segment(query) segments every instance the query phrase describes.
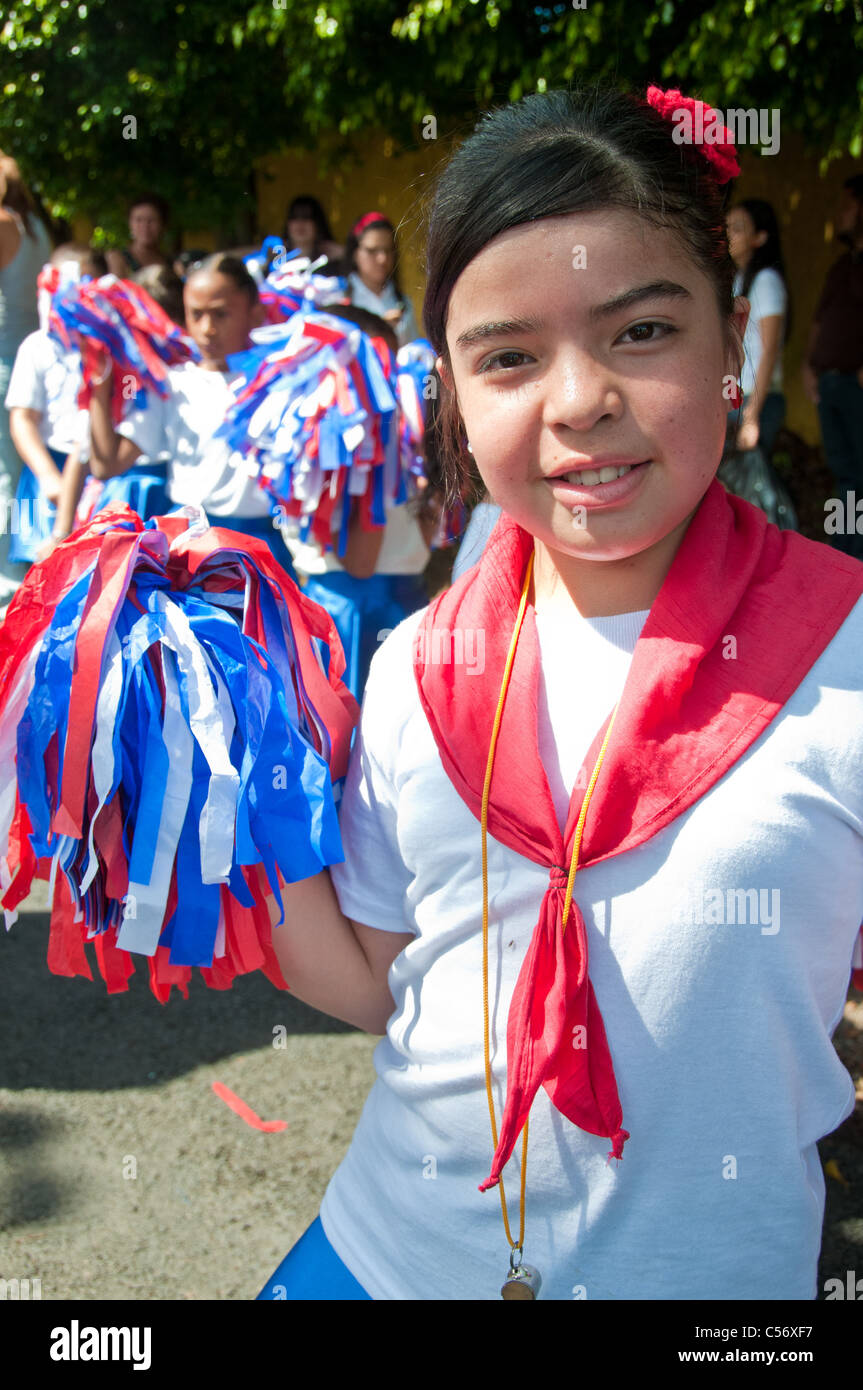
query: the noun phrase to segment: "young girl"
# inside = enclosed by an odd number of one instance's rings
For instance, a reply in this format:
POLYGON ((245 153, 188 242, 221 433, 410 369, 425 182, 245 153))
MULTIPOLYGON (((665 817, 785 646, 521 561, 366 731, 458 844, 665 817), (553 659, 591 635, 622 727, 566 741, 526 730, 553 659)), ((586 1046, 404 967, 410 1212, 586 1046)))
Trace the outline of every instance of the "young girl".
POLYGON ((741 200, 728 215, 729 251, 737 269, 733 291, 750 301, 750 312, 744 339, 744 363, 741 375, 743 402, 737 437, 738 448, 746 450, 760 446, 765 458, 769 460, 776 434, 785 417, 785 399, 782 388, 782 351, 788 328, 788 298, 777 217, 771 204, 761 199, 741 200))
POLYGON ((328 219, 320 202, 312 196, 301 195, 293 199, 286 213, 284 237, 286 250, 298 249, 313 262, 323 255, 333 262, 343 255, 345 249, 333 239, 328 219))
POLYGON ((613 92, 538 94, 486 116, 443 173, 430 219, 425 323, 438 352, 455 470, 462 433, 502 515, 479 564, 386 639, 373 663, 340 811, 345 863, 288 889, 286 922, 272 934, 286 982, 302 1000, 383 1037, 374 1055, 377 1075, 349 1151, 329 1185, 319 1218, 275 1273, 260 1297, 479 1300, 521 1296, 557 1299, 813 1299, 825 1189, 816 1144, 853 1110, 853 1085, 830 1042, 843 1008, 863 907, 863 695, 860 688, 863 565, 778 528, 715 481, 747 311, 733 296, 723 205, 734 149, 677 145, 672 115, 691 101, 650 87, 647 102, 613 92))
POLYGON ((398 280, 395 230, 391 222, 380 212, 368 212, 355 223, 346 241, 344 262, 348 280, 348 289, 351 303, 378 315, 392 325, 400 347, 420 336, 411 301, 401 291, 398 280))
POLYGON ((168 455, 168 495, 174 507, 191 504, 203 507, 212 526, 220 525, 265 539, 278 562, 294 577, 290 555, 273 520, 271 504, 241 457, 214 435, 233 399, 226 357, 247 347, 251 330, 259 321, 258 289, 242 262, 233 257, 215 254, 187 278, 184 289, 186 328, 201 353, 201 361, 172 369, 168 375, 170 393, 167 399, 153 398, 143 410, 135 410, 114 429, 110 412, 111 386, 110 373, 93 394, 90 410, 91 440, 91 473, 98 478, 109 478, 129 470, 141 455, 154 460, 168 455))

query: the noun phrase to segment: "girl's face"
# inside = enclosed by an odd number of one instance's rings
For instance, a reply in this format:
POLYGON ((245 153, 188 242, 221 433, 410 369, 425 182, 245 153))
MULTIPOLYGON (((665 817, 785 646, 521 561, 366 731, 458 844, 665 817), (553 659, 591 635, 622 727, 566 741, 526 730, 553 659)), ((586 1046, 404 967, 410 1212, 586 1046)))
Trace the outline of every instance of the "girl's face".
POLYGON ((315 244, 317 233, 317 228, 313 219, 309 216, 297 216, 287 220, 287 232, 292 245, 306 254, 310 254, 315 244))
POLYGON ((133 242, 138 245, 153 247, 157 245, 163 229, 162 220, 156 208, 148 204, 142 204, 135 207, 131 212, 129 218, 129 224, 130 234, 133 242))
POLYGON ((371 288, 377 291, 381 290, 392 275, 395 264, 395 251, 393 234, 382 226, 363 233, 359 241, 356 252, 356 269, 362 280, 371 288))
POLYGON ((247 295, 227 276, 212 272, 196 272, 186 280, 184 288, 184 305, 187 331, 202 354, 202 365, 211 369, 226 370, 226 356, 244 350, 248 345, 250 331, 257 321, 256 306, 251 304, 247 295))
MULTIPOLYGON (((654 547, 675 548, 719 466, 730 404, 726 394, 739 366, 738 350, 719 313, 714 286, 669 231, 659 230, 626 211, 599 211, 551 218, 507 230, 488 244, 461 274, 450 297, 446 330, 452 376, 438 358, 438 369, 454 389, 476 465, 494 500, 549 551, 554 568, 565 574, 589 561, 627 561, 654 547)), ((747 311, 735 312, 735 325, 742 336, 747 311)))
POLYGON ((757 231, 752 217, 745 208, 737 207, 728 212, 727 229, 730 255, 738 269, 745 269, 756 249, 766 241, 767 233, 757 231))

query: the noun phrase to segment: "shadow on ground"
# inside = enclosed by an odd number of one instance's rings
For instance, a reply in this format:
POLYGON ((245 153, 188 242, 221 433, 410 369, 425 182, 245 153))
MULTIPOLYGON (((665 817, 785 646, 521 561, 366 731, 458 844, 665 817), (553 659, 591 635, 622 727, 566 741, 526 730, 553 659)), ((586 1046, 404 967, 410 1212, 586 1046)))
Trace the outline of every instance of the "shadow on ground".
POLYGON ((115 1089, 165 1081, 222 1058, 273 1043, 275 1028, 284 1028, 287 1034, 349 1033, 354 1029, 313 1009, 275 987, 261 974, 239 977, 228 992, 207 989, 199 975, 192 978, 187 1001, 175 990, 166 1006, 159 1003, 150 992, 146 968, 139 968, 130 980, 128 992, 109 996, 93 962, 94 979, 54 977, 47 968, 48 918, 44 913, 23 914, 8 934, 0 929, 0 1087, 9 1090, 40 1088, 62 1091, 115 1089))

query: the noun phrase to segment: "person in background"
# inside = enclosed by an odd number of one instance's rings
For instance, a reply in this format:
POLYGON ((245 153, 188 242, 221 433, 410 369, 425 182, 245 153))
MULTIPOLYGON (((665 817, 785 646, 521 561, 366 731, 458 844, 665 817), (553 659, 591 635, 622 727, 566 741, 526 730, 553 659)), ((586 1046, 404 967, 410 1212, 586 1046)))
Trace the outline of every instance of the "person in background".
POLYGON ((181 281, 185 281, 192 268, 204 262, 210 253, 201 249, 191 249, 180 252, 173 262, 173 272, 181 281))
MULTIPOLYGON (((348 499, 352 510, 346 552, 340 561, 335 553, 342 516, 342 506, 336 507, 331 524, 333 548, 325 552, 311 534, 304 543, 298 539, 299 519, 288 518, 286 541, 304 592, 330 612, 341 638, 347 664, 343 679, 359 701, 362 696, 371 661, 385 635, 405 618, 429 602, 422 576, 430 557, 430 545, 439 517, 425 496, 396 505, 385 499, 386 526, 367 531, 359 523, 359 497, 348 499)), ((371 339, 382 339, 394 354, 398 347, 394 330, 378 316, 355 306, 330 303, 322 311, 357 324, 371 339)))
MULTIPOLYGON (((86 450, 70 457, 63 471, 61 489, 51 535, 38 549, 36 557, 41 562, 80 525, 89 520, 99 511, 114 503, 125 503, 144 520, 169 512, 173 508, 167 492, 167 462, 139 456, 136 462, 124 472, 104 481, 94 478, 90 473, 86 450)), ((182 283, 170 267, 154 265, 139 271, 133 278, 180 327, 185 328, 182 283)))
POLYGON ((128 218, 130 237, 130 244, 122 250, 112 250, 107 253, 108 267, 111 273, 121 278, 129 279, 131 274, 149 265, 171 265, 170 259, 158 246, 169 217, 168 203, 157 194, 147 193, 138 198, 130 205, 128 218))
POLYGON ((398 278, 398 256, 393 225, 382 213, 374 211, 366 214, 355 223, 346 241, 343 271, 347 276, 351 303, 378 315, 394 329, 400 347, 419 337, 420 333, 410 299, 400 289, 398 278))
POLYGON ((273 507, 240 453, 232 451, 225 439, 213 437, 234 397, 231 387, 242 375, 228 370, 226 358, 247 348, 251 329, 259 325, 261 316, 257 288, 244 263, 233 256, 216 253, 190 274, 183 289, 187 332, 201 352, 201 360, 168 370, 168 398, 152 398, 144 410, 133 410, 114 430, 110 408, 111 389, 110 372, 94 391, 90 407, 91 443, 91 472, 103 480, 125 472, 144 455, 149 459, 168 458, 168 494, 173 508, 191 505, 203 508, 212 526, 221 526, 262 539, 291 578, 295 577, 290 555, 272 518, 273 507))
POLYGON ((288 251, 299 250, 313 262, 324 255, 331 261, 339 259, 344 253, 344 248, 334 240, 328 219, 320 202, 312 196, 302 195, 294 198, 286 213, 284 236, 285 247, 288 251))
MULTIPOLYGON (((826 461, 837 482, 840 499, 846 499, 849 492, 863 499, 863 173, 844 181, 835 226, 836 238, 848 248, 829 270, 815 313, 803 366, 804 387, 810 400, 817 405, 826 461)), ((831 538, 836 548, 863 560, 863 537, 854 530, 849 534, 840 533, 831 538)), ((857 516, 853 504, 850 515, 857 516)))
MULTIPOLYGON (((49 232, 38 216, 15 160, 3 154, 0 158, 0 402, 6 397, 17 352, 22 342, 39 328, 36 281, 40 270, 51 255, 52 246, 49 232)), ((9 558, 12 508, 21 472, 21 458, 13 442, 8 411, 0 408, 0 608, 6 607, 27 570, 9 558)))
MULTIPOLYGON (((11 436, 22 464, 16 490, 15 523, 9 546, 9 560, 23 566, 36 562, 43 543, 52 535, 66 466, 71 458, 77 471, 79 458, 87 455, 88 425, 86 412, 78 408, 78 394, 81 384, 80 353, 62 348, 44 327, 26 336, 17 352, 4 403, 9 413, 11 436)), ((82 275, 95 277, 107 273, 104 257, 92 247, 70 242, 52 252, 50 264, 57 266, 76 261, 82 275)))
POLYGON ((782 388, 782 351, 789 327, 788 296, 777 217, 771 204, 760 198, 740 201, 729 213, 727 223, 730 254, 737 268, 733 292, 750 300, 750 313, 744 336, 744 363, 741 374, 743 401, 736 441, 738 449, 747 450, 760 446, 765 459, 769 460, 777 432, 784 420, 786 404, 782 388))

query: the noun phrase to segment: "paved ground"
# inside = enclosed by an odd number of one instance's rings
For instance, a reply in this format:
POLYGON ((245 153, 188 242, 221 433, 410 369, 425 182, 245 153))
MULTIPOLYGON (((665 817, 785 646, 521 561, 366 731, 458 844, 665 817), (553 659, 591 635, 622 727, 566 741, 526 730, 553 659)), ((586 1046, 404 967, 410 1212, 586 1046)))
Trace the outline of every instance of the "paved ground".
MULTIPOLYGON (((188 1002, 177 997, 164 1009, 151 996, 142 971, 132 980, 129 995, 107 997, 102 983, 50 976, 45 963, 48 927, 43 898, 33 896, 12 933, 0 933, 0 1278, 41 1278, 43 1299, 242 1300, 252 1299, 293 1242, 316 1215, 325 1186, 346 1149, 373 1078, 371 1059, 376 1040, 317 1013, 271 986, 263 977, 245 977, 222 995, 193 980, 188 1002), (265 1119, 285 1119, 288 1129, 271 1135, 250 1129, 211 1090, 213 1080, 223 1081, 265 1119), (287 1047, 273 1047, 274 1029, 285 1027, 287 1047)), ((863 1277, 863 1003, 858 995, 837 1035, 837 1046, 859 1084, 860 1103, 851 1119, 822 1145, 822 1159, 835 1161, 839 1177, 829 1178, 821 1280, 853 1270, 863 1277)))

